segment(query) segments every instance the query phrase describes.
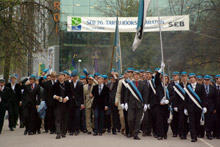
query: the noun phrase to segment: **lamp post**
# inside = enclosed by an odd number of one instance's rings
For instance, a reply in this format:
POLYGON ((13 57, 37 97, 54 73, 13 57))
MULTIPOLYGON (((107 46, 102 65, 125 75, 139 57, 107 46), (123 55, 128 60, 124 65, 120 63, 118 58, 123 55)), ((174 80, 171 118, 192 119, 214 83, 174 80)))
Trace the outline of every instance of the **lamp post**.
POLYGON ((80 58, 78 61, 79 66, 78 67, 78 71, 80 75, 80 64, 82 61, 80 58))

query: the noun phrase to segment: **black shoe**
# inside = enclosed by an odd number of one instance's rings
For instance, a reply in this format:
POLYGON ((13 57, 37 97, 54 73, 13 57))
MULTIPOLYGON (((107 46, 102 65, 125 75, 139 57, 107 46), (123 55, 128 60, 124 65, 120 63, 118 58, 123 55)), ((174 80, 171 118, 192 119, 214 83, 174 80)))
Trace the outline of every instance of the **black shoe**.
POLYGON ((87 133, 87 130, 84 130, 83 133, 87 133))
POLYGON ((98 134, 99 133, 94 133, 93 136, 97 136, 98 134))
POLYGON ((196 142, 198 140, 196 139, 192 139, 191 142, 196 142))
POLYGON ((99 133, 99 136, 102 136, 102 133, 99 133))
POLYGON ((24 133, 24 135, 27 135, 27 130, 25 130, 24 133))
POLYGON ((163 138, 161 137, 157 137, 157 140, 163 140, 163 138))
POLYGON ((88 136, 89 135, 93 134, 91 132, 87 132, 88 136))
POLYGON ((164 139, 167 139, 167 135, 166 136, 165 134, 164 139))
POLYGON ((156 138, 158 138, 158 136, 156 134, 152 135, 156 138))
POLYGON ((109 129, 106 131, 109 133, 111 133, 111 130, 109 129))
POLYGON ((39 134, 41 134, 41 131, 39 130, 36 132, 39 134))
POLYGON ((72 136, 73 136, 73 132, 70 132, 69 135, 72 136))
POLYGON ((112 132, 113 135, 117 135, 117 133, 116 132, 112 132))
POLYGON ((33 132, 29 132, 28 135, 34 135, 34 133, 33 132))
POLYGON ((127 137, 130 138, 132 137, 131 134, 127 134, 127 137))
POLYGON ((209 140, 211 140, 214 139, 210 136, 207 136, 208 141, 209 140))
POLYGON ((14 129, 12 128, 10 128, 10 131, 14 131, 14 129))
POLYGON ((57 134, 56 139, 60 139, 61 137, 61 135, 59 134, 57 134))
POLYGON ((141 140, 138 136, 134 136, 134 140, 141 140))
POLYGON ((46 130, 42 133, 48 133, 48 130, 46 130))
POLYGON ((186 136, 181 136, 180 139, 183 140, 187 139, 186 136))
POLYGON ((66 135, 64 134, 60 135, 63 137, 61 138, 66 138, 66 135))
POLYGON ((204 138, 204 136, 200 135, 198 135, 198 138, 204 138))
POLYGON ((78 136, 79 134, 79 132, 77 130, 75 133, 75 136, 78 136))
POLYGON ((173 134, 173 137, 177 137, 177 134, 173 134))
POLYGON ((54 131, 50 131, 50 134, 54 134, 54 131))

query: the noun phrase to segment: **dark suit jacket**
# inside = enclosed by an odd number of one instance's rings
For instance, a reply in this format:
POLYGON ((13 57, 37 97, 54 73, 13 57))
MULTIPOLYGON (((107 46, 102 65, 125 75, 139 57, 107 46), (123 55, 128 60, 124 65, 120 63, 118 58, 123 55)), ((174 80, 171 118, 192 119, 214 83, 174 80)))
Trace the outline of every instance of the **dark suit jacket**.
MULTIPOLYGON (((188 95, 187 93, 185 96, 186 105, 186 109, 187 107, 188 112, 192 112, 195 111, 200 112, 202 111, 191 99, 188 95)), ((202 109, 204 107, 205 99, 204 100, 205 96, 205 90, 203 85, 198 83, 197 83, 195 91, 200 98, 201 100, 202 109)))
POLYGON ((72 101, 70 101, 72 106, 76 107, 80 107, 82 103, 83 104, 84 104, 83 91, 83 83, 79 81, 78 80, 76 85, 75 89, 74 86, 73 82, 70 83, 70 87, 73 95, 72 97, 74 98, 70 100, 72 101))
POLYGON ((129 110, 130 109, 139 108, 137 109, 142 109, 143 105, 143 104, 147 104, 148 90, 146 87, 146 85, 142 82, 144 81, 138 81, 138 85, 137 87, 141 94, 143 99, 143 103, 137 100, 129 90, 128 89, 126 95, 125 99, 125 103, 129 104, 128 105, 129 110))
MULTIPOLYGON (((178 107, 178 110, 182 110, 185 109, 185 101, 183 101, 183 100, 178 94, 175 90, 171 91, 173 92, 171 96, 173 100, 173 107, 178 107)), ((182 82, 180 82, 179 84, 183 89, 184 87, 184 86, 182 82)), ((184 97, 186 96, 184 95, 183 95, 184 97)))
POLYGON ((100 85, 95 85, 93 88, 92 93, 94 97, 93 104, 92 103, 92 108, 97 108, 98 106, 98 109, 103 110, 105 109, 105 106, 109 106, 109 101, 108 103, 109 97, 109 91, 108 87, 104 85, 102 91, 100 95, 99 96, 98 86, 100 85))
POLYGON ((3 90, 4 91, 0 91, 1 102, 0 103, 0 111, 2 109, 6 109, 9 105, 9 100, 11 99, 11 95, 10 92, 11 94, 10 88, 9 88, 5 86, 3 90))
MULTIPOLYGON (((157 73, 155 77, 155 83, 156 89, 155 87, 156 91, 155 99, 154 103, 158 105, 160 105, 160 102, 164 96, 164 88, 161 81, 160 76, 161 74, 157 72, 157 73)), ((173 97, 170 97, 169 101, 170 105, 173 101, 173 97)))
POLYGON ((109 89, 109 103, 110 107, 113 106, 115 106, 115 98, 117 90, 118 85, 118 81, 117 79, 115 83, 109 82, 107 85, 107 86, 109 89))
POLYGON ((52 86, 53 88, 52 81, 50 80, 42 83, 42 87, 44 88, 45 97, 45 101, 47 105, 48 107, 49 105, 49 107, 54 105, 53 95, 52 86))
MULTIPOLYGON (((126 93, 128 89, 125 87, 123 83, 122 84, 121 93, 121 97, 120 98, 121 104, 124 104, 125 103, 125 99, 126 93)), ((125 82, 126 82, 126 81, 125 80, 125 82)))
POLYGON ((25 85, 24 88, 22 100, 22 107, 35 107, 35 106, 40 104, 41 94, 40 90, 40 86, 36 84, 35 85, 35 86, 33 90, 32 91, 31 85, 25 85))
POLYGON ((215 104, 217 104, 216 89, 214 86, 210 85, 209 86, 209 92, 207 96, 205 92, 205 96, 204 107, 206 107, 209 112, 212 112, 217 109, 217 105, 215 104))
POLYGON ((217 88, 215 84, 216 92, 216 109, 219 114, 220 112, 220 90, 218 89, 217 88))
MULTIPOLYGON (((67 97, 68 95, 69 99, 66 103, 66 106, 69 107, 70 103, 70 101, 73 99, 72 95, 73 97, 72 91, 71 91, 69 82, 64 81, 66 82, 64 82, 65 86, 64 85, 65 89, 65 97, 67 97)), ((60 93, 60 83, 58 80, 53 86, 51 92, 52 90, 52 98, 55 94, 57 96, 61 96, 60 93)), ((58 103, 60 103, 58 100, 54 99, 53 98, 54 103, 54 107, 56 108, 58 103)))
POLYGON ((20 85, 16 83, 15 85, 15 89, 13 90, 11 86, 11 83, 9 83, 5 85, 10 88, 11 92, 11 97, 10 101, 15 104, 18 105, 20 104, 18 103, 22 100, 21 97, 21 86, 20 85))

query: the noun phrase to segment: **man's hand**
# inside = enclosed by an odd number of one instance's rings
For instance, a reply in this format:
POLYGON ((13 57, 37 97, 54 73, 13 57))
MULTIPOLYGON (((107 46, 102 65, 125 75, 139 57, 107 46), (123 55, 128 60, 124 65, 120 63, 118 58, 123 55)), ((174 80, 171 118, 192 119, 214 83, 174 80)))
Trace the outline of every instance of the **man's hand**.
POLYGON ((215 109, 213 113, 214 113, 215 115, 216 111, 215 109))
POLYGON ((121 104, 121 108, 124 109, 125 109, 125 105, 123 104, 121 104))
POLYGON ((90 92, 89 98, 93 98, 92 92, 91 94, 90 92))
POLYGON ((39 107, 39 105, 36 105, 36 109, 40 108, 39 107))
POLYGON ((128 104, 126 102, 125 107, 126 112, 128 109, 128 104))
POLYGON ((81 106, 80 110, 83 110, 85 107, 82 103, 81 106))
POLYGON ((176 107, 174 107, 174 111, 177 112, 178 112, 178 108, 176 107))
POLYGON ((30 85, 32 83, 29 81, 30 80, 26 81, 25 85, 30 85))
POLYGON ((63 98, 63 103, 65 103, 69 100, 67 98, 63 98))
POLYGON ((19 104, 19 106, 22 106, 22 101, 20 101, 19 104))
POLYGON ((144 112, 146 112, 148 107, 147 108, 147 104, 144 104, 144 112))
POLYGON ((109 109, 107 108, 109 107, 105 106, 105 111, 109 109))
POLYGON ((184 114, 187 115, 188 115, 188 113, 187 109, 184 109, 184 114))

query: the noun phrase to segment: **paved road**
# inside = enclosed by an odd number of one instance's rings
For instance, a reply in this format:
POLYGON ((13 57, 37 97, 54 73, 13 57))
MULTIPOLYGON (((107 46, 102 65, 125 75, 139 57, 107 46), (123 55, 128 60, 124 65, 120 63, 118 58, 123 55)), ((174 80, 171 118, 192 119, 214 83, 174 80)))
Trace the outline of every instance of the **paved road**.
POLYGON ((220 140, 214 140, 210 141, 206 139, 198 140, 198 142, 194 143, 190 143, 190 139, 188 136, 188 140, 181 140, 178 138, 174 138, 172 137, 170 132, 169 131, 168 138, 169 139, 165 140, 159 141, 152 137, 144 137, 140 136, 142 140, 136 141, 138 140, 129 139, 120 134, 116 135, 117 136, 110 134, 105 134, 102 136, 98 136, 94 137, 94 136, 81 133, 79 136, 71 136, 67 135, 67 137, 56 141, 55 136, 57 135, 52 135, 43 133, 38 135, 26 136, 23 135, 24 129, 16 128, 14 132, 9 131, 8 127, 7 126, 8 124, 6 120, 5 122, 2 134, 0 136, 0 147, 64 147, 62 146, 69 147, 79 146, 82 147, 219 147, 220 145, 220 140))

